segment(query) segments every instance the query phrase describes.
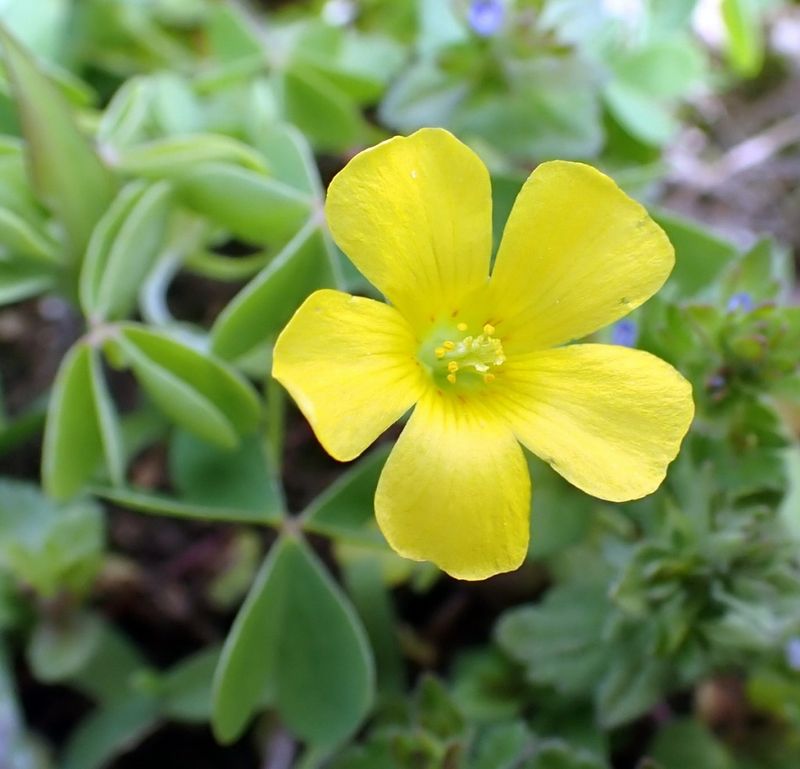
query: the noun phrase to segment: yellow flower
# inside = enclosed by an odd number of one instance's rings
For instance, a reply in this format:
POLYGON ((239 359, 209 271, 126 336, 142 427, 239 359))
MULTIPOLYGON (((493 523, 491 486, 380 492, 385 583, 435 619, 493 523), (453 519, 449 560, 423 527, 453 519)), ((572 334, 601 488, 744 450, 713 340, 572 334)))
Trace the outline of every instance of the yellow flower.
POLYGON ((404 557, 432 561, 455 578, 480 579, 517 568, 525 558, 529 542, 530 479, 520 442, 583 491, 606 500, 625 501, 648 495, 658 487, 690 424, 694 410, 689 383, 667 363, 643 351, 601 344, 563 345, 614 322, 644 302, 662 286, 675 263, 671 243, 641 205, 626 196, 609 178, 586 164, 557 161, 542 164, 530 175, 515 202, 490 276, 492 233, 490 178, 487 169, 472 151, 442 129, 422 129, 408 138, 395 137, 357 155, 330 183, 325 212, 334 240, 391 304, 329 290, 317 291, 306 300, 282 332, 275 346, 273 374, 294 397, 325 449, 339 461, 353 460, 413 405, 414 409, 382 472, 375 497, 376 520, 390 545, 404 557))

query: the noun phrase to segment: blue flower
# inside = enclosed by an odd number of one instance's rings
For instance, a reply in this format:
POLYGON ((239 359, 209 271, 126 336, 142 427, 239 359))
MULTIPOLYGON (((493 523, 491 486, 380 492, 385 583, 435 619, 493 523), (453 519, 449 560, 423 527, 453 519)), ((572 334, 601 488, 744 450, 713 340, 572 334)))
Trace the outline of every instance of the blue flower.
POLYGON ((787 664, 791 669, 800 671, 800 637, 795 636, 795 637, 790 638, 785 647, 785 655, 787 664))
POLYGON ((624 319, 617 322, 612 329, 611 340, 612 344, 628 347, 634 347, 638 337, 638 327, 635 321, 628 319, 624 319))
POLYGON ((747 292, 742 291, 734 294, 730 297, 727 307, 729 312, 735 312, 740 311, 745 312, 749 312, 753 310, 755 305, 752 296, 747 292))
POLYGON ((468 21, 474 32, 483 37, 489 37, 495 35, 501 28, 504 22, 505 16, 505 10, 504 3, 500 0, 473 0, 470 6, 468 14, 468 21))

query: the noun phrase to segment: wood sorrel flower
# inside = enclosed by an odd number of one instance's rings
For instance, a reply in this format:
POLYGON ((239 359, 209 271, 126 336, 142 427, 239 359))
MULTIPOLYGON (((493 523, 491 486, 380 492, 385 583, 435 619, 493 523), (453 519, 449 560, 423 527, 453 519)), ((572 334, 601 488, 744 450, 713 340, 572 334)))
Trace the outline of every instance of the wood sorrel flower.
POLYGON ((581 490, 610 501, 632 500, 657 489, 694 415, 690 384, 669 365, 644 351, 602 344, 563 345, 620 319, 661 288, 675 261, 670 242, 641 205, 626 196, 609 178, 586 164, 556 161, 542 164, 531 174, 515 202, 490 276, 492 233, 490 181, 487 169, 472 151, 442 129, 422 129, 408 138, 395 137, 357 155, 330 183, 325 211, 333 238, 358 268, 387 298, 388 304, 331 290, 316 291, 305 301, 277 339, 272 374, 290 391, 328 453, 342 461, 354 459, 413 405, 414 409, 382 472, 374 501, 378 523, 390 545, 404 557, 432 561, 456 578, 479 579, 518 567, 526 555, 529 535, 530 479, 520 442, 581 490))

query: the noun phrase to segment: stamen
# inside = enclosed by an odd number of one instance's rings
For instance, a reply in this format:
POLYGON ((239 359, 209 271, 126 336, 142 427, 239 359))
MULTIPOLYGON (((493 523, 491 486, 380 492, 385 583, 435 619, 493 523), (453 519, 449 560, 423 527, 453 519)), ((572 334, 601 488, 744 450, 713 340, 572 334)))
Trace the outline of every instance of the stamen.
MULTIPOLYGON (((489 384, 497 378, 493 368, 504 365, 506 359, 501 340, 492 334, 496 329, 490 322, 483 325, 483 332, 477 335, 466 335, 461 338, 455 337, 441 341, 432 349, 436 360, 442 362, 435 364, 434 370, 449 383, 467 386, 476 381, 489 384)), ((461 335, 469 329, 468 322, 459 322, 456 328, 461 335)))

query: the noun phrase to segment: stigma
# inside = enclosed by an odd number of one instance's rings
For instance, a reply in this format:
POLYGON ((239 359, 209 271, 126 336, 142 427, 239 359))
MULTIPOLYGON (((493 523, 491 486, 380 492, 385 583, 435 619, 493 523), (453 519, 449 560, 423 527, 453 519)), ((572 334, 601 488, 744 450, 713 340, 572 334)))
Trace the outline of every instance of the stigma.
MULTIPOLYGON (((505 356, 500 338, 495 337, 495 327, 489 323, 485 323, 479 335, 466 335, 461 338, 445 339, 433 350, 443 374, 446 370, 445 380, 453 386, 465 376, 472 380, 477 376, 485 383, 491 383, 497 377, 491 370, 505 363, 505 356)), ((462 333, 468 330, 467 324, 459 323, 456 327, 457 331, 462 333)))

